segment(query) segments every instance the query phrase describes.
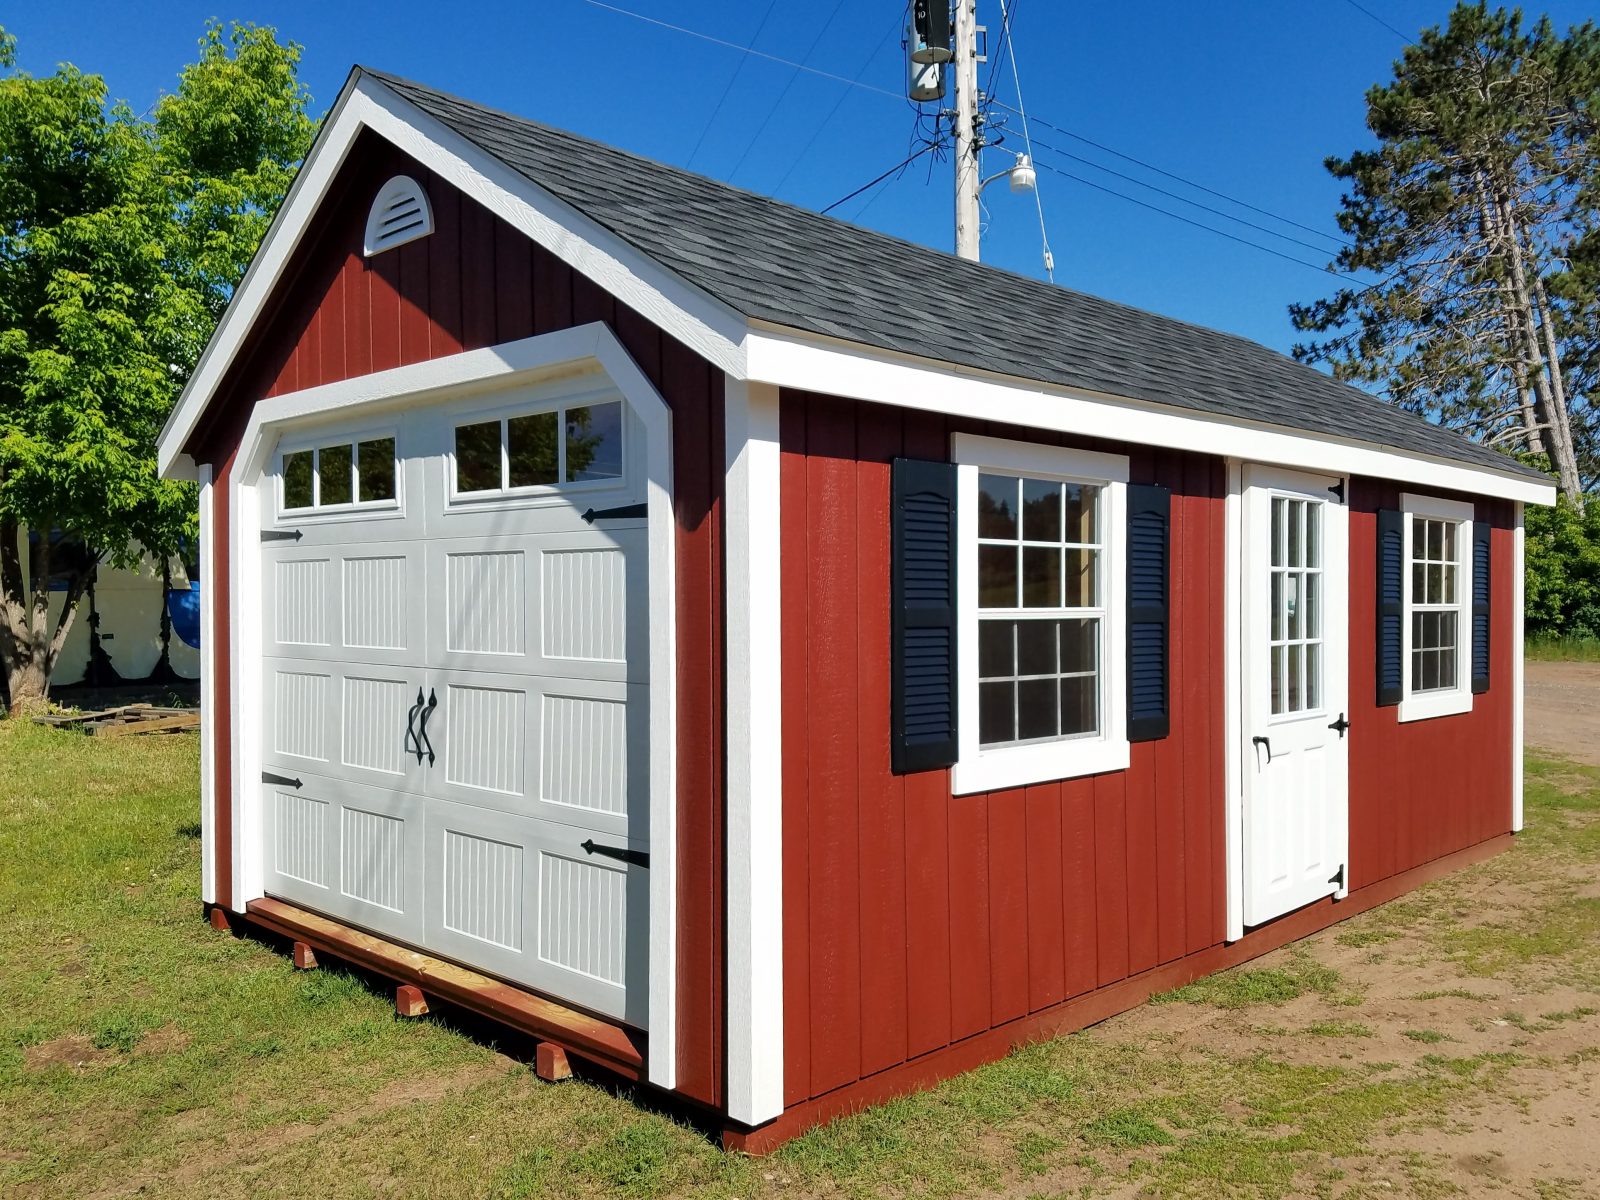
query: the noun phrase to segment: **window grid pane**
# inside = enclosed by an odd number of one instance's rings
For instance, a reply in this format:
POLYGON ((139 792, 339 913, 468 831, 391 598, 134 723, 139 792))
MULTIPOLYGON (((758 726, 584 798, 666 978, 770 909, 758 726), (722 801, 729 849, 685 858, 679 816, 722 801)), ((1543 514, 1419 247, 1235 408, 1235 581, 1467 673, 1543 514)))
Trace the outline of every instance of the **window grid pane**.
POLYGON ((1411 518, 1410 609, 1411 654, 1409 664, 1411 693, 1454 690, 1458 685, 1458 636, 1460 584, 1460 549, 1459 522, 1416 515, 1411 518))
POLYGON ((1322 706, 1323 638, 1321 606, 1322 586, 1321 552, 1324 503, 1316 500, 1273 497, 1271 528, 1273 565, 1269 573, 1269 688, 1272 716, 1314 711, 1322 706))
POLYGON ((1104 630, 1101 600, 1100 488, 1095 485, 985 472, 979 474, 977 495, 979 640, 979 743, 987 748, 1093 735, 1101 729, 1101 649, 1104 630))

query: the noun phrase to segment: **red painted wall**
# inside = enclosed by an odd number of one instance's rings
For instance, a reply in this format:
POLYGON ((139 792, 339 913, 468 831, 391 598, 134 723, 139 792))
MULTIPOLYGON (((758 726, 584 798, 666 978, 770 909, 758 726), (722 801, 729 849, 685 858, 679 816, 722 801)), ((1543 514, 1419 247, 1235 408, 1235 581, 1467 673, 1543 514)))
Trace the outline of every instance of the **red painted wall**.
MULTIPOLYGON (((1219 458, 1063 437, 785 391, 781 411, 784 780, 785 1092, 788 1107, 831 1112, 836 1097, 873 1094, 872 1076, 927 1057, 929 1080, 993 1028, 1050 1028, 1030 1018, 1093 992, 1116 997, 1118 983, 1218 946, 1225 938, 1225 471, 1219 458), (898 455, 945 461, 954 431, 1081 446, 1129 455, 1133 481, 1165 484, 1173 493, 1172 733, 1164 740, 1134 745, 1128 771, 980 795, 953 796, 946 770, 895 777, 889 771, 889 462, 898 455)), ((1468 715, 1399 726, 1394 708, 1375 708, 1375 509, 1398 504, 1398 488, 1357 479, 1352 486, 1351 885, 1362 888, 1503 834, 1510 825, 1511 508, 1479 501, 1478 518, 1493 521, 1493 685, 1468 715)), ((1269 925, 1247 935, 1237 951, 1276 944, 1269 925)))
POLYGON ((1350 494, 1351 589, 1350 748, 1350 884, 1362 887, 1510 830, 1512 775, 1513 656, 1517 652, 1511 622, 1513 599, 1513 512, 1511 503, 1445 493, 1446 498, 1475 502, 1475 520, 1491 523, 1491 662, 1489 691, 1475 697, 1471 713, 1400 724, 1397 706, 1377 707, 1374 641, 1376 624, 1376 511, 1399 506, 1400 491, 1422 491, 1383 481, 1355 479, 1350 494))
MULTIPOLYGON (((353 149, 276 295, 189 446, 197 461, 215 463, 222 482, 256 399, 593 321, 606 321, 673 409, 677 521, 679 964, 679 1091, 708 1104, 720 1105, 723 1093, 723 821, 722 550, 723 376, 692 352, 375 135, 365 134, 353 149), (402 170, 418 179, 428 191, 437 224, 434 235, 368 261, 360 254, 366 215, 376 188, 402 170)), ((224 589, 218 591, 215 628, 219 646, 227 646, 231 616, 224 589)), ((212 550, 224 564, 231 535, 223 513, 212 550)), ((219 748, 228 746, 230 705, 217 702, 219 748)), ((218 654, 217 695, 227 695, 231 675, 225 654, 218 654)), ((218 754, 217 794, 229 795, 230 763, 218 754)), ((218 865, 221 895, 232 895, 226 854, 218 865)))
POLYGON ((784 781, 785 1093, 790 1106, 1217 943, 1223 938, 1223 464, 1217 458, 1071 439, 784 391, 781 412, 784 781), (1173 732, 1166 740, 1135 745, 1127 772, 979 795, 952 797, 947 770, 896 777, 889 770, 889 462, 899 455, 944 460, 956 431, 1075 444, 1129 454, 1134 481, 1163 483, 1173 490, 1173 732))

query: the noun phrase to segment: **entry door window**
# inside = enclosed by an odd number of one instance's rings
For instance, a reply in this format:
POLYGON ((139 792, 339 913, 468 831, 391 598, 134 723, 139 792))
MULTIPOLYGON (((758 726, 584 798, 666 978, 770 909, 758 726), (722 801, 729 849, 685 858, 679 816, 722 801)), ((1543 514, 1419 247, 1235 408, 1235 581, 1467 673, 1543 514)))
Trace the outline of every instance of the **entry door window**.
POLYGON ((1276 716, 1317 710, 1323 703, 1323 503, 1311 500, 1274 496, 1271 513, 1270 630, 1271 712, 1276 716))

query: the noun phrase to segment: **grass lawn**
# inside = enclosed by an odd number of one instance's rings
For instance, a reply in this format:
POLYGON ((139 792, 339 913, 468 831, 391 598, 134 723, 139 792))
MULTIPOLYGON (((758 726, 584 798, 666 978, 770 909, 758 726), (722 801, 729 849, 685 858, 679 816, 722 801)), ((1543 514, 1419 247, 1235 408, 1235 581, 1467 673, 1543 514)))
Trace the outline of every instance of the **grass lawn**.
POLYGON ((1529 829, 1512 852, 1233 972, 1200 982, 1082 1034, 1022 1049, 1000 1063, 813 1133, 763 1161, 722 1154, 693 1132, 593 1084, 540 1085, 524 1062, 441 1020, 397 1021, 390 996, 335 968, 299 974, 270 946, 213 932, 200 920, 195 738, 96 739, 0 721, 0 1179, 0 1196, 319 1197, 768 1196, 1441 1195, 1484 1188, 1546 1200, 1592 1194, 1600 1113, 1600 771, 1530 759, 1529 829))

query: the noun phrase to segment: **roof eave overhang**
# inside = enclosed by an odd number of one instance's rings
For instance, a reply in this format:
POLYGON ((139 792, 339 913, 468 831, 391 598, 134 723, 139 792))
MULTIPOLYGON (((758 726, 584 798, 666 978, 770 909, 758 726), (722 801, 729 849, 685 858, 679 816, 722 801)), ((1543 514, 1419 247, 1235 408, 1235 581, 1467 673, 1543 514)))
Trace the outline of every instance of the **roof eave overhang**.
POLYGON ((1343 476, 1360 475, 1535 504, 1554 504, 1555 485, 1523 474, 1368 442, 1213 414, 1193 409, 1003 375, 804 332, 766 321, 752 321, 745 345, 747 374, 751 381, 937 413, 1171 449, 1189 450, 1343 476))
POLYGON ((357 68, 353 70, 159 438, 160 472, 171 478, 195 478, 190 440, 278 286, 356 139, 365 128, 380 135, 734 378, 927 411, 1346 475, 1357 474, 1538 504, 1554 503, 1555 485, 1516 473, 1369 443, 978 370, 930 358, 901 354, 749 318, 679 276, 415 105, 381 80, 357 68))

